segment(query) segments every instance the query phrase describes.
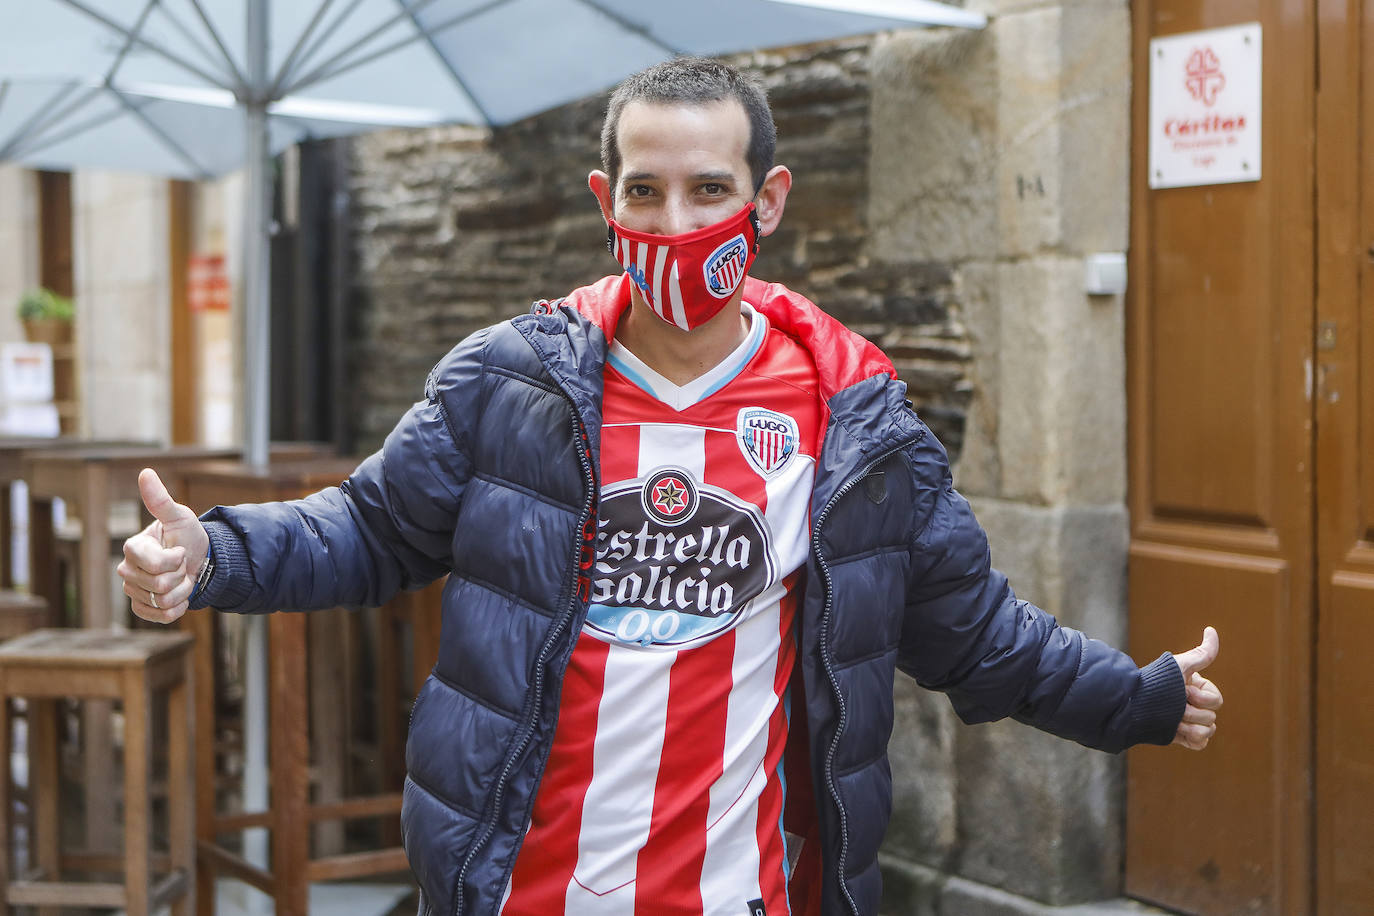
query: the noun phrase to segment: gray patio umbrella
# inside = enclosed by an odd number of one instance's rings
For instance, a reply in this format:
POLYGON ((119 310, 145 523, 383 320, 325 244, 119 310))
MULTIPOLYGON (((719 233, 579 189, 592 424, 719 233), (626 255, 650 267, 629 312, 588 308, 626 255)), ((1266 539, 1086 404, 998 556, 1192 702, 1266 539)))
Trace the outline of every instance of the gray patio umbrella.
POLYGON ((635 70, 678 54, 710 55, 801 43, 915 24, 982 28, 985 16, 928 0, 454 0, 10 0, 0 5, 0 158, 46 168, 115 168, 187 177, 208 177, 243 166, 247 180, 242 322, 245 458, 258 464, 266 460, 268 420, 269 155, 303 138, 337 136, 381 126, 451 123, 502 125, 605 89, 635 70))

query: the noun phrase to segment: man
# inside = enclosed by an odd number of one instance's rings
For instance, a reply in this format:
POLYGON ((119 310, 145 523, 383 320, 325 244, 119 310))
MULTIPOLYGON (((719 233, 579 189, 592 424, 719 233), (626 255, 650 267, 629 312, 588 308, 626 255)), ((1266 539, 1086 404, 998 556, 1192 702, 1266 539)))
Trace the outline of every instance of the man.
POLYGON ((912 411, 888 359, 798 295, 746 277, 761 241, 779 226, 792 177, 773 161, 774 127, 762 92, 732 69, 708 60, 675 60, 631 77, 612 96, 603 130, 603 168, 589 175, 621 273, 462 341, 431 373, 422 399, 344 485, 294 503, 214 509, 199 521, 146 470, 139 480, 155 524, 125 544, 124 587, 141 617, 170 622, 192 605, 244 612, 376 603, 448 573, 439 661, 413 708, 402 829, 426 914, 876 913, 881 888, 876 856, 892 802, 885 752, 896 668, 945 693, 969 723, 1010 716, 1109 752, 1143 741, 1203 748, 1213 732, 1222 695, 1198 673, 1217 655, 1217 633, 1207 627, 1202 646, 1143 668, 1016 598, 989 562, 985 536, 951 482, 944 450, 912 411))

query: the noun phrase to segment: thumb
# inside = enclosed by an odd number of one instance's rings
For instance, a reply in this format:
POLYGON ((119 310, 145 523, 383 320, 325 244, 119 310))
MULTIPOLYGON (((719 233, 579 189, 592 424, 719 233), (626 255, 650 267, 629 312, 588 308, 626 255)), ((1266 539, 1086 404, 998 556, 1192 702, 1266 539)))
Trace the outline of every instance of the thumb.
POLYGON ((1217 632, 1212 626, 1207 626, 1204 631, 1202 643, 1198 646, 1176 656, 1176 660, 1186 679, 1194 672, 1199 671, 1209 666, 1217 657, 1219 653, 1219 637, 1217 632))
POLYGON ((138 483, 141 497, 149 512, 164 526, 185 521, 187 515, 193 515, 189 509, 176 503, 156 472, 150 468, 145 468, 139 473, 138 483))

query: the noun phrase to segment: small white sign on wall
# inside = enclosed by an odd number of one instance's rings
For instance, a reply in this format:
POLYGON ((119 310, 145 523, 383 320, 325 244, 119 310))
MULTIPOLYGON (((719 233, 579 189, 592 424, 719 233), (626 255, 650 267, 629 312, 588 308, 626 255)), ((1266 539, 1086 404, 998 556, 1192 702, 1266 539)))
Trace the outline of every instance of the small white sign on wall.
POLYGON ((1261 174, 1261 128, 1262 32, 1260 23, 1247 24, 1155 38, 1150 45, 1149 147, 1149 187, 1164 188, 1260 180, 1261 174))

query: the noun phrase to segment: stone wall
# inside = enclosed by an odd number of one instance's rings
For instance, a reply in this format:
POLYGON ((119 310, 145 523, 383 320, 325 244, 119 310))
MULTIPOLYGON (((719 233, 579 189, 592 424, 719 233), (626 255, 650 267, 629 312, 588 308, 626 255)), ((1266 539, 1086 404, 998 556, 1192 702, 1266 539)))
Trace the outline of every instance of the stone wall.
POLYGON ((73 175, 73 234, 78 376, 82 409, 81 433, 96 438, 168 441, 171 415, 170 377, 170 278, 168 185, 166 179, 109 172, 85 171, 73 175))
MULTIPOLYGON (((384 132, 357 139, 351 189, 356 213, 359 325, 352 359, 360 448, 374 447, 419 392, 428 369, 458 340, 480 327, 527 309, 535 298, 552 298, 618 269, 604 248, 605 228, 585 179, 599 165, 599 135, 605 96, 582 101, 491 133, 464 128, 384 132)), ((959 451, 971 389, 966 378, 971 351, 948 267, 916 257, 875 258, 870 251, 869 204, 871 39, 741 57, 736 61, 758 73, 768 89, 779 131, 778 161, 791 167, 795 181, 781 228, 764 243, 753 275, 786 283, 883 347, 896 363, 925 419, 955 454, 959 451)))
MULTIPOLYGON (((967 378, 972 390, 956 481, 988 532, 994 564, 1008 574, 1019 595, 1053 612, 1062 622, 1121 646, 1125 636, 1125 443, 1124 313, 1122 297, 1085 295, 1082 258, 1093 251, 1125 251, 1128 231, 1130 40, 1128 5, 1122 0, 972 0, 993 19, 983 32, 916 31, 886 37, 873 50, 873 119, 869 251, 873 258, 901 263, 914 252, 949 269, 973 353, 967 378)), ((1121 885, 1122 759, 1087 750, 1008 721, 969 729, 960 724, 942 699, 902 682, 892 752, 898 812, 885 845, 890 913, 923 914, 1041 913, 1040 904, 1065 905, 1115 896, 1121 885)), ((1139 647, 1144 662, 1166 647, 1139 647)))

